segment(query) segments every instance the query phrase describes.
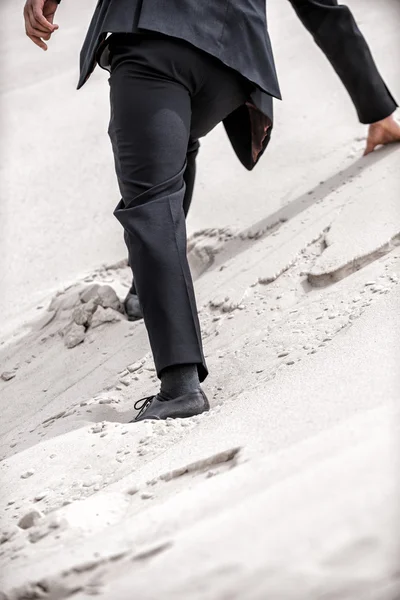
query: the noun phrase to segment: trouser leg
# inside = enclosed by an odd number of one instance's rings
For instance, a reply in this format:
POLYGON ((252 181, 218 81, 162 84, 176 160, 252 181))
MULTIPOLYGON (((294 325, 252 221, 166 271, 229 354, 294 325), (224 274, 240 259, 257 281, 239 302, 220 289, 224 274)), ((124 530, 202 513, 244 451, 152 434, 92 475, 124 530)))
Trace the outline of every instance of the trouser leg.
POLYGON ((289 0, 303 24, 313 36, 315 41, 328 59, 338 75, 350 96, 356 109, 361 123, 368 124, 384 119, 395 111, 397 104, 385 83, 378 70, 368 45, 348 7, 335 0, 289 0))
MULTIPOLYGON (((196 159, 199 148, 199 140, 190 138, 186 158, 186 166, 184 174, 185 189, 185 193, 183 201, 183 209, 186 219, 191 205, 193 195, 196 173, 196 159)), ((136 286, 134 280, 134 274, 132 270, 132 282, 130 290, 130 294, 137 294, 136 286)), ((129 258, 129 247, 127 233, 124 231, 124 237, 128 252, 128 265, 131 266, 131 262, 129 258)))
POLYGON ((207 373, 204 359, 192 281, 186 258, 186 235, 183 202, 185 192, 184 173, 190 126, 191 109, 189 94, 184 88, 175 84, 142 78, 123 65, 111 77, 111 100, 113 108, 113 144, 118 156, 121 170, 119 183, 124 195, 114 214, 123 225, 129 249, 130 260, 158 374, 169 365, 193 363, 198 365, 200 378, 204 379, 207 373))
POLYGON ((126 233, 132 267, 158 375, 167 367, 183 364, 197 364, 200 381, 207 376, 193 286, 186 254, 186 231, 183 204, 185 193, 185 172, 189 139, 196 139, 205 134, 247 99, 247 90, 242 89, 242 81, 237 75, 188 46, 183 47, 177 42, 147 40, 144 42, 120 45, 112 50, 110 86, 111 112, 110 133, 122 199, 115 212, 126 233))

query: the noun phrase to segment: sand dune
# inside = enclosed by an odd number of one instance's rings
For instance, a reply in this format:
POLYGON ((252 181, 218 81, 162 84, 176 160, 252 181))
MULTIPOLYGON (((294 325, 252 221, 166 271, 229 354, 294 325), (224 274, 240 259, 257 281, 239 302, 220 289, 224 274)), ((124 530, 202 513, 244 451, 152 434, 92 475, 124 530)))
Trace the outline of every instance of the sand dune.
MULTIPOLYGON (((188 253, 193 272, 210 376, 205 385, 212 411, 193 419, 131 424, 136 400, 158 389, 144 324, 127 322, 120 304, 131 282, 120 232, 111 215, 116 192, 105 131, 107 118, 106 75, 98 73, 89 87, 76 95, 76 53, 93 3, 62 3, 59 30, 52 55, 29 53, 20 29, 20 7, 8 0, 0 6, 0 23, 11 23, 0 42, 7 61, 0 99, 10 116, 4 131, 9 147, 1 168, 1 243, 0 434, 0 600, 15 600, 101 597, 107 600, 155 599, 214 600, 400 600, 398 557, 400 340, 400 268, 399 147, 392 146, 361 159, 364 140, 350 103, 335 78, 285 3, 270 1, 270 22, 286 102, 278 106, 272 149, 253 175, 239 170, 220 128, 203 143, 197 192, 189 225, 188 253)), ((398 4, 389 0, 372 5, 351 1, 393 91, 400 96, 398 61, 393 50, 398 34, 398 4)))

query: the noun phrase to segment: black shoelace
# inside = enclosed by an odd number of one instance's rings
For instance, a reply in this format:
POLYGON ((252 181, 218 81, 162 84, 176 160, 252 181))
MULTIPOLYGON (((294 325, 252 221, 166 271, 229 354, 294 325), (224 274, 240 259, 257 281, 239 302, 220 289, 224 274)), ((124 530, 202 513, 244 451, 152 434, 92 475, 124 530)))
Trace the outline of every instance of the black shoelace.
POLYGON ((154 395, 152 396, 143 398, 135 402, 134 407, 135 410, 139 410, 138 414, 136 415, 135 420, 141 416, 150 405, 153 400, 155 396, 154 395))

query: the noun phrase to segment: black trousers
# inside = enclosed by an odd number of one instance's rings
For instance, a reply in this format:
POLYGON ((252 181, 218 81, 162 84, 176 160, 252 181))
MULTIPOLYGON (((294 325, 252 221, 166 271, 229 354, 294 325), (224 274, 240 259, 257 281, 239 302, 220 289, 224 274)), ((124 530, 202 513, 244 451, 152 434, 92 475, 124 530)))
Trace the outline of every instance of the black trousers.
MULTIPOLYGON (((183 200, 183 209, 185 217, 187 217, 192 201, 196 176, 196 159, 200 145, 198 140, 190 140, 186 157, 186 167, 184 173, 185 192, 183 200)), ((127 231, 124 232, 124 237, 128 250, 128 263, 130 267, 132 263, 129 256, 129 237, 127 231)), ((130 291, 131 294, 137 295, 137 290, 134 278, 134 273, 132 272, 133 276, 130 291)))
MULTIPOLYGON (((186 254, 186 233, 184 204, 186 188, 185 178, 191 186, 194 179, 192 168, 198 148, 198 140, 209 132, 229 114, 246 101, 251 91, 251 85, 237 73, 210 56, 184 42, 156 35, 140 36, 119 33, 110 41, 111 61, 110 94, 111 110, 109 133, 113 148, 116 171, 122 198, 114 213, 124 228, 130 260, 158 375, 167 367, 180 364, 197 364, 201 382, 207 375, 194 291, 186 254)), ((191 189, 186 197, 190 203, 191 189)))

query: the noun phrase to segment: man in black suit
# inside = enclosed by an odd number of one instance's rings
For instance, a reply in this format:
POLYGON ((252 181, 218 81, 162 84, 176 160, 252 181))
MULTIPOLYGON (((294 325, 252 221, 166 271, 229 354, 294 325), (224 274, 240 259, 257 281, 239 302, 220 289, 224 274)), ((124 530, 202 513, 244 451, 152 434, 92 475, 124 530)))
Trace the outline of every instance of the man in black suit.
MULTIPOLYGON (((110 70, 111 115, 109 132, 113 147, 117 175, 122 198, 114 213, 124 227, 130 260, 161 386, 159 394, 142 400, 137 420, 192 416, 209 409, 208 402, 199 384, 207 375, 192 281, 186 255, 185 211, 190 203, 198 141, 219 123, 223 122, 238 157, 247 170, 254 168, 269 142, 273 122, 272 97, 280 97, 266 22, 265 0, 202 0, 99 0, 81 54, 81 73, 78 88, 85 83, 97 63, 110 70)), ((57 26, 53 24, 57 3, 52 0, 28 0, 25 9, 26 32, 35 43, 43 48, 57 26)), ((318 36, 325 17, 312 18, 307 7, 318 8, 324 2, 293 2, 303 21, 318 36)), ((376 114, 382 120, 394 111, 396 104, 385 87, 377 92, 376 114)), ((369 118, 368 108, 360 99, 360 85, 348 88, 362 118, 369 118)), ((371 58, 361 52, 365 67, 364 80, 374 79, 373 90, 379 77, 371 58)), ((335 44, 330 41, 328 57, 340 73, 343 63, 335 57, 335 44)), ((336 8, 336 1, 326 2, 336 8)))
MULTIPOLYGON (((111 112, 109 132, 114 153, 115 165, 121 196, 115 215, 123 226, 131 265, 157 372, 162 384, 159 393, 140 402, 138 420, 188 417, 209 410, 208 401, 200 385, 207 375, 192 279, 187 260, 185 215, 183 209, 187 177, 186 170, 198 150, 198 140, 223 121, 239 159, 248 170, 254 167, 268 144, 272 127, 272 98, 280 95, 267 28, 265 0, 109 0, 98 1, 81 54, 81 72, 78 87, 83 85, 98 62, 110 71, 110 90, 111 112)), ((42 49, 56 27, 53 23, 57 4, 52 0, 28 0, 25 7, 26 32, 42 49)))

